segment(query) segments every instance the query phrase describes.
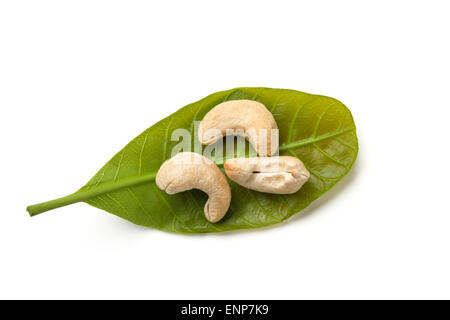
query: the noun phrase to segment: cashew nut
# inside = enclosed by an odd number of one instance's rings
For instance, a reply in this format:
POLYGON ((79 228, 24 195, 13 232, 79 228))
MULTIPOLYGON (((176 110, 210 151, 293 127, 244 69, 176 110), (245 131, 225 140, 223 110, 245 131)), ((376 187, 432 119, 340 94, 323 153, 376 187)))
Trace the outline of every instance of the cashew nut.
POLYGON ((200 124, 198 131, 198 135, 200 142, 204 145, 210 145, 230 133, 226 130, 237 130, 233 134, 244 136, 249 142, 261 156, 271 156, 278 150, 278 134, 276 131, 276 138, 273 130, 279 129, 273 116, 262 103, 251 100, 231 100, 217 105, 206 114, 200 124))
POLYGON ((204 208, 204 212, 207 220, 213 223, 217 222, 223 218, 228 210, 231 199, 231 190, 226 178, 219 168, 210 160, 200 154, 188 152, 183 152, 177 154, 163 163, 158 172, 156 178, 156 183, 159 188, 166 191, 170 195, 193 189, 198 189, 206 193, 209 197, 204 208))
POLYGON ((229 178, 239 184, 249 189, 267 193, 286 194, 296 193, 309 178, 310 174, 301 161, 297 157, 283 156, 279 157, 265 157, 243 158, 235 158, 227 160, 224 165, 225 170, 229 178))

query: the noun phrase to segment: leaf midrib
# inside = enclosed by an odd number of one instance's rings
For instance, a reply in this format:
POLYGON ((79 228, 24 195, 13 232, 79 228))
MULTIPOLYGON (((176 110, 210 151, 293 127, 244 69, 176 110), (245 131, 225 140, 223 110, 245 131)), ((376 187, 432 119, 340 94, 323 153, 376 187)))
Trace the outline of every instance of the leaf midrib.
POLYGON ((349 128, 343 129, 335 132, 323 135, 316 137, 312 137, 304 139, 294 142, 286 144, 281 145, 279 148, 280 151, 284 151, 296 148, 299 148, 304 146, 322 141, 327 139, 330 138, 355 130, 355 127, 351 127, 349 128))

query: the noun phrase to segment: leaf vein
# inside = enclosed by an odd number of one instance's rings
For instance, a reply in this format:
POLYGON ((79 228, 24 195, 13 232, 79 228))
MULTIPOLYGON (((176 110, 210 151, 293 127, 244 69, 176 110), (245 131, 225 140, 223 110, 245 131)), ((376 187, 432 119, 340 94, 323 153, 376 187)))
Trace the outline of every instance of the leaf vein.
POLYGON ((320 115, 316 123, 312 136, 314 138, 316 137, 318 129, 322 120, 326 113, 330 108, 332 106, 336 104, 337 103, 336 101, 331 103, 326 107, 324 109, 320 115))
POLYGON ((169 203, 161 193, 161 192, 154 184, 154 187, 158 196, 164 203, 169 209, 169 210, 173 215, 175 221, 175 219, 183 225, 187 230, 192 231, 194 231, 186 225, 176 213, 172 207, 169 203))
POLYGON ((147 130, 144 141, 141 148, 139 156, 139 177, 142 173, 142 157, 143 153, 147 140, 149 134, 149 130, 147 130))
POLYGON ((248 225, 252 227, 256 227, 258 226, 254 224, 249 221, 240 214, 239 211, 234 210, 230 204, 229 210, 233 213, 234 213, 242 220, 248 225))
POLYGON ((119 161, 114 177, 114 181, 117 181, 118 176, 122 163, 125 151, 123 150, 121 153, 121 155, 119 161))
POLYGON ((337 141, 343 145, 353 150, 356 150, 356 147, 351 145, 338 137, 334 137, 336 138, 332 138, 337 141))
POLYGON ((325 151, 316 144, 313 144, 314 148, 317 150, 326 157, 340 165, 346 168, 347 168, 347 165, 333 156, 329 154, 329 153, 325 151))
POLYGON ((290 123, 288 134, 288 143, 290 143, 292 139, 293 132, 293 128, 296 120, 302 108, 308 103, 312 101, 315 97, 314 96, 312 97, 304 102, 304 103, 299 105, 290 123))
POLYGON ((247 189, 246 189, 248 193, 251 197, 252 199, 263 212, 264 213, 268 216, 272 218, 274 220, 278 222, 281 222, 281 220, 276 218, 265 209, 264 208, 256 197, 253 190, 247 189))

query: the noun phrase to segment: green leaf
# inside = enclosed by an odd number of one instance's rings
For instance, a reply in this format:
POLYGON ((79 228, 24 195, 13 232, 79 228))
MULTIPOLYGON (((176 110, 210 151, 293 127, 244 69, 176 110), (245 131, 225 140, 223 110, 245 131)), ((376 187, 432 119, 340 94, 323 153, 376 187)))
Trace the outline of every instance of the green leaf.
MULTIPOLYGON (((238 88, 215 93, 199 101, 182 108, 170 116, 155 124, 133 140, 118 153, 82 188, 74 194, 58 199, 31 206, 27 208, 32 216, 45 211, 80 201, 84 201, 91 205, 109 212, 136 224, 171 232, 184 233, 217 232, 230 230, 262 227, 281 222, 302 210, 332 187, 349 172, 357 156, 358 148, 355 125, 350 111, 339 101, 329 97, 309 94, 292 90, 263 88, 238 88), (230 209, 224 219, 218 223, 212 224, 205 219, 203 209, 207 196, 200 191, 194 190, 172 195, 168 195, 157 187, 154 180, 157 172, 162 163, 170 157, 172 148, 180 142, 171 140, 171 134, 175 129, 184 128, 191 132, 193 150, 194 142, 194 121, 200 121, 206 113, 216 105, 225 100, 248 99, 261 102, 272 112, 280 130, 280 155, 291 155, 301 159, 311 174, 311 178, 297 193, 290 195, 281 195, 261 193, 246 189, 230 181, 232 192, 232 199, 230 209)), ((223 163, 223 159, 214 159, 219 166, 223 163)))

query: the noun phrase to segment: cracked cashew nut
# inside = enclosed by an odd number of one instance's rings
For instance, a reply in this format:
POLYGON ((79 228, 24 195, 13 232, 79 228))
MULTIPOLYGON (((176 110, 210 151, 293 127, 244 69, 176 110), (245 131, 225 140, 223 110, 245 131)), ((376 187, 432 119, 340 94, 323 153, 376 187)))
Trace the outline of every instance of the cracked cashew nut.
POLYGON ((278 150, 278 134, 271 131, 279 129, 273 116, 266 107, 262 103, 251 100, 232 100, 218 104, 205 115, 200 124, 198 131, 198 135, 200 142, 204 145, 210 145, 228 134, 226 130, 236 130, 234 134, 244 136, 249 142, 261 156, 271 156, 278 150))
POLYGON ((265 157, 243 158, 235 158, 227 160, 224 165, 225 170, 229 178, 239 184, 249 189, 267 193, 286 194, 296 193, 309 178, 310 174, 301 161, 297 157, 283 156, 278 157, 265 157))
POLYGON ((206 193, 209 197, 204 208, 204 212, 207 220, 213 223, 217 222, 223 218, 228 210, 231 199, 231 192, 230 187, 224 175, 214 162, 199 154, 188 152, 183 152, 177 154, 163 163, 158 172, 156 178, 156 184, 161 190, 165 190, 170 195, 193 189, 198 189, 206 193))

